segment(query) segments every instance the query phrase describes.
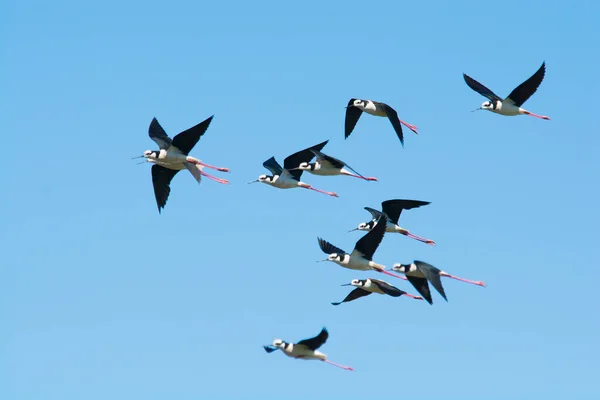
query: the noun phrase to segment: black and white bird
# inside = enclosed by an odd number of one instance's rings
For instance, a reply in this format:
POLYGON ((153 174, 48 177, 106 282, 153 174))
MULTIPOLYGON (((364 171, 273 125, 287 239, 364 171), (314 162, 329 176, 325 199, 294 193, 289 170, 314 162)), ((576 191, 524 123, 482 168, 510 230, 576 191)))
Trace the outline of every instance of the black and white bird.
POLYGON ((340 302, 330 303, 335 306, 336 306, 342 303, 352 301, 362 297, 370 295, 371 293, 384 294, 394 297, 407 296, 419 300, 423 300, 423 298, 419 296, 415 296, 397 288, 384 281, 372 278, 362 279, 364 280, 354 279, 349 284, 345 284, 341 286, 355 286, 356 288, 346 296, 346 298, 340 302))
POLYGON ((329 335, 327 330, 324 326, 317 337, 302 340, 297 343, 292 343, 286 342, 280 339, 276 339, 272 342, 272 346, 262 346, 267 353, 271 353, 279 349, 287 356, 295 359, 314 360, 319 360, 346 370, 355 371, 352 367, 341 365, 328 360, 327 355, 317 350, 319 348, 327 341, 329 335))
POLYGON ((371 177, 364 177, 347 164, 340 160, 325 154, 315 149, 311 149, 312 153, 316 156, 315 162, 303 162, 295 169, 303 170, 315 175, 325 176, 344 175, 362 179, 369 181, 377 181, 377 178, 371 177), (350 170, 354 172, 354 174, 347 170, 346 167, 350 170))
POLYGON ((431 293, 428 284, 429 281, 443 298, 447 301, 447 298, 441 282, 441 277, 445 277, 480 286, 485 287, 485 283, 480 281, 473 281, 451 275, 425 262, 415 260, 412 264, 394 264, 393 270, 405 274, 408 280, 423 297, 431 304, 433 303, 431 293))
POLYGON ((400 216, 403 210, 408 210, 430 204, 430 202, 414 200, 398 199, 383 201, 382 204, 382 212, 369 207, 364 207, 364 209, 370 212, 372 216, 372 221, 360 223, 357 228, 351 230, 350 232, 358 230, 365 231, 371 230, 376 224, 382 213, 386 215, 387 219, 386 232, 394 233, 399 233, 406 236, 430 245, 436 245, 433 240, 420 237, 413 234, 406 229, 399 226, 398 223, 400 216))
POLYGON ((370 100, 364 100, 351 98, 346 108, 345 125, 345 138, 347 139, 354 129, 363 111, 374 116, 387 117, 390 121, 403 147, 404 147, 404 138, 401 124, 405 125, 416 134, 418 134, 417 127, 407 123, 399 119, 396 111, 390 106, 384 103, 370 100))
POLYGON ((502 99, 489 89, 474 79, 463 73, 463 77, 467 85, 473 90, 490 100, 485 102, 480 106, 482 107, 472 111, 483 110, 487 110, 505 116, 514 116, 523 114, 546 120, 551 120, 548 116, 537 115, 526 110, 521 107, 537 90, 545 76, 545 62, 543 62, 540 68, 528 79, 513 90, 506 99, 502 99))
POLYGON ((329 141, 325 141, 321 143, 293 154, 284 159, 284 167, 282 168, 273 156, 262 164, 274 175, 270 176, 265 174, 260 175, 258 179, 248 184, 259 182, 264 183, 277 188, 284 189, 288 189, 300 187, 335 197, 340 197, 334 192, 328 192, 317 189, 306 183, 300 181, 303 170, 297 168, 301 163, 308 162, 315 156, 312 150, 321 150, 329 141))
POLYGON ((146 150, 143 155, 135 158, 144 158, 149 162, 154 164, 151 169, 155 196, 159 212, 165 206, 170 193, 170 182, 177 173, 187 168, 199 184, 202 175, 223 184, 229 184, 227 180, 212 176, 202 171, 204 167, 215 169, 224 172, 229 172, 228 168, 216 167, 202 162, 198 159, 188 155, 206 131, 214 116, 211 116, 204 121, 178 134, 172 140, 166 133, 157 120, 153 118, 149 127, 149 137, 158 144, 160 150, 146 150))
POLYGON ((372 270, 402 279, 406 280, 407 278, 397 275, 385 270, 385 266, 374 262, 372 259, 375 252, 382 240, 385 233, 386 219, 385 215, 382 215, 379 221, 380 225, 378 224, 369 232, 356 242, 355 248, 351 254, 346 253, 345 251, 318 237, 318 242, 321 249, 325 254, 328 254, 328 258, 317 262, 331 261, 345 268, 364 271, 372 270))

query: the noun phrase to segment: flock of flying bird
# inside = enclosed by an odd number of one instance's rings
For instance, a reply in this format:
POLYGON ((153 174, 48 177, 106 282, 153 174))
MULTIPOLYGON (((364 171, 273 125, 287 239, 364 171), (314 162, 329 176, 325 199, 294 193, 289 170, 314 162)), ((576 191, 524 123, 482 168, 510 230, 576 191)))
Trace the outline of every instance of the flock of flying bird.
MULTIPOLYGON (((424 201, 400 199, 382 201, 381 211, 365 207, 372 217, 370 221, 361 223, 353 230, 368 231, 363 237, 357 241, 352 252, 348 253, 323 239, 318 237, 318 246, 328 257, 322 261, 329 261, 345 268, 362 271, 373 271, 408 281, 421 296, 412 295, 382 280, 373 278, 355 279, 344 285, 356 287, 340 302, 330 303, 335 306, 375 293, 395 297, 404 296, 433 303, 429 283, 447 301, 441 278, 445 277, 485 287, 483 282, 470 280, 454 276, 425 262, 416 260, 408 264, 394 264, 391 270, 402 275, 387 271, 385 266, 372 261, 374 254, 381 242, 385 233, 398 233, 430 245, 435 245, 435 241, 417 236, 399 226, 399 219, 403 210, 408 210, 431 204, 424 201)), ((215 167, 188 155, 212 122, 212 116, 170 139, 155 117, 149 127, 149 137, 158 144, 159 150, 147 150, 141 157, 152 164, 152 180, 159 213, 165 206, 170 193, 170 182, 177 173, 186 168, 199 183, 202 176, 223 184, 229 184, 227 180, 210 175, 202 170, 208 168, 229 173, 229 168, 215 167)), ((272 156, 262 164, 272 175, 261 174, 253 183, 260 182, 280 189, 303 188, 338 198, 336 193, 318 189, 300 180, 303 171, 322 176, 345 175, 369 181, 378 181, 373 177, 365 177, 344 162, 322 152, 328 140, 297 152, 284 159, 283 168, 272 156)), ((545 75, 545 61, 535 73, 503 99, 483 85, 465 74, 463 78, 468 86, 489 100, 473 111, 486 110, 505 116, 528 115, 549 121, 549 117, 535 114, 520 107, 536 92, 545 75)), ((345 125, 345 139, 350 136, 363 112, 376 116, 388 118, 404 147, 403 124, 417 135, 417 127, 400 120, 396 111, 390 106, 381 102, 351 98, 346 108, 345 125)), ((279 349, 286 355, 296 359, 319 360, 347 370, 354 370, 350 367, 334 363, 318 350, 328 339, 328 331, 324 327, 317 336, 292 343, 275 338, 271 346, 263 346, 267 354, 279 349)))

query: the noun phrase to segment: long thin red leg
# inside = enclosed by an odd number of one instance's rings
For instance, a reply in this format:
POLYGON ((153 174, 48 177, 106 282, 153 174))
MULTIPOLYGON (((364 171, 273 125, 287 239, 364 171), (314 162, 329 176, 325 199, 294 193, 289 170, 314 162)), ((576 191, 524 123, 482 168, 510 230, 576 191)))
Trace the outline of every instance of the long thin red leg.
POLYGON ((346 370, 353 371, 354 371, 354 368, 347 366, 341 365, 328 360, 321 360, 324 362, 335 366, 346 370))
POLYGON ((446 277, 464 282, 480 286, 485 287, 486 285, 484 282, 480 281, 474 281, 458 277, 454 276, 444 272, 443 272, 439 275, 446 277))
POLYGON ((362 179, 369 181, 378 181, 378 179, 374 177, 365 177, 358 175, 346 172, 344 172, 341 174, 357 178, 362 179))
POLYGON ((405 235, 409 237, 427 244, 434 246, 435 244, 435 242, 433 240, 420 237, 413 234, 409 232, 408 231, 405 235))
POLYGON ((201 175, 206 177, 219 183, 225 184, 229 184, 229 181, 225 179, 218 178, 210 175, 202 171, 200 171, 201 175))
POLYGON ((223 167, 218 167, 207 164, 203 162, 199 161, 198 163, 203 166, 223 172, 229 172, 231 171, 227 168, 223 167))
POLYGON ((399 119, 400 123, 401 123, 407 127, 416 134, 418 134, 417 127, 414 125, 409 124, 399 119))
POLYGON ((538 118, 546 120, 550 120, 550 117, 546 116, 539 115, 532 113, 528 111, 525 111, 524 114, 527 115, 538 118))
POLYGON ((333 192, 329 192, 320 190, 312 187, 312 186, 308 185, 310 186, 301 186, 307 189, 311 190, 328 195, 334 197, 339 197, 337 193, 333 192))
POLYGON ((417 296, 407 293, 402 294, 405 296, 407 296, 411 298, 419 300, 423 300, 423 297, 419 296, 417 296))
POLYGON ((381 270, 377 269, 377 271, 385 274, 391 276, 395 277, 400 279, 407 280, 407 278, 403 276, 395 274, 385 270, 381 270))

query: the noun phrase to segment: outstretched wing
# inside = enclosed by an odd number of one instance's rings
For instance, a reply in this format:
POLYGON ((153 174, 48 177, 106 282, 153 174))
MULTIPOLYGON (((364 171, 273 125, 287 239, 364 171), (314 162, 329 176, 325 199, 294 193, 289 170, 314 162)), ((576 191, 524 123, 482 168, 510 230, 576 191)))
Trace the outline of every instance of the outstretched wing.
POLYGON ((394 200, 389 200, 382 202, 382 210, 389 218, 392 223, 397 224, 402 210, 407 210, 420 207, 426 205, 430 204, 430 202, 413 200, 396 199, 394 200))
POLYGON ((544 78, 545 74, 545 63, 544 61, 540 68, 528 79, 512 91, 506 100, 511 100, 515 105, 519 107, 527 101, 537 90, 539 86, 544 78))
POLYGON ((330 164, 335 168, 340 169, 344 167, 345 163, 342 161, 333 157, 327 155, 315 149, 311 149, 311 150, 316 157, 322 162, 326 162, 330 164))
POLYGON ((368 233, 358 240, 353 251, 353 256, 357 251, 364 258, 371 261, 374 253, 378 247, 382 240, 385 233, 387 222, 386 214, 382 214, 374 228, 369 231, 368 233))
POLYGON ((315 337, 309 339, 305 339, 298 342, 295 346, 304 346, 311 350, 316 350, 320 347, 327 341, 328 337, 328 332, 324 326, 320 333, 315 337))
POLYGON ((269 158, 271 159, 266 160, 263 164, 264 168, 268 169, 273 175, 281 175, 283 171, 283 169, 275 159, 274 157, 269 158))
POLYGON ((325 254, 334 254, 332 253, 341 254, 345 254, 347 253, 343 250, 335 246, 321 238, 318 237, 318 242, 321 249, 325 254))
POLYGON ((349 102, 346 109, 345 122, 345 140, 349 137, 356 125, 363 111, 358 108, 353 106, 353 104, 356 99, 352 98, 349 102))
POLYGON ((172 140, 168 136, 162 127, 159 123, 156 118, 153 118, 149 127, 149 137, 158 144, 160 149, 164 149, 165 150, 169 148, 172 144, 172 140))
POLYGON ((402 127, 400 123, 400 121, 396 111, 391 107, 388 105, 384 103, 379 103, 382 105, 386 112, 386 114, 392 125, 403 147, 404 147, 404 141, 402 127))
POLYGON ((382 214, 383 213, 379 211, 369 207, 364 207, 364 209, 371 213, 373 221, 379 219, 382 214))
POLYGON ((369 292, 360 288, 356 288, 346 296, 346 298, 340 302, 332 303, 334 302, 330 303, 335 306, 345 302, 349 302, 357 299, 361 297, 367 296, 371 294, 371 292, 369 292))
POLYGON ((401 296, 407 292, 405 292, 393 286, 386 282, 376 279, 370 278, 371 282, 375 284, 381 291, 393 297, 397 297, 401 296))
POLYGON ((317 150, 312 150, 317 157, 321 163, 329 163, 333 167, 339 169, 346 167, 360 177, 366 179, 363 175, 358 172, 346 163, 338 159, 325 154, 317 150))
POLYGON ((213 115, 202 122, 180 133, 173 138, 172 145, 178 148, 183 154, 188 155, 192 148, 196 145, 200 138, 206 131, 210 124, 214 116, 213 115))
POLYGON ((284 169, 287 170, 292 177, 297 180, 300 180, 303 170, 291 170, 298 167, 301 163, 305 162, 309 162, 315 156, 312 150, 320 151, 328 142, 328 140, 316 145, 300 151, 293 154, 284 159, 284 169))
POLYGON ((165 206, 169 196, 170 192, 170 183, 173 178, 179 171, 166 168, 159 165, 154 164, 151 169, 153 186, 156 200, 159 212, 161 214, 161 209, 165 206))
POLYGON ((417 277, 406 275, 407 279, 413 286, 429 304, 432 304, 432 298, 427 279, 425 278, 417 277))
POLYGON ((489 89, 477 81, 473 79, 467 75, 463 73, 463 77, 467 85, 473 90, 492 101, 501 101, 503 100, 489 89))
POLYGON ((437 268, 427 263, 420 261, 415 260, 414 263, 418 269, 432 285, 445 300, 448 301, 441 281, 441 277, 439 274, 441 271, 437 268))

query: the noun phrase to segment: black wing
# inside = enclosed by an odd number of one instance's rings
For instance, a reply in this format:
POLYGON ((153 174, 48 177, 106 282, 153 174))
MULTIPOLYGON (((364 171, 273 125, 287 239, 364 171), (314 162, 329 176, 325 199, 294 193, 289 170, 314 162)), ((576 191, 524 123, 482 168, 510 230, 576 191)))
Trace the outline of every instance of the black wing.
POLYGON ((281 166, 279 164, 275 159, 276 158, 272 157, 264 162, 263 161, 263 166, 267 169, 274 175, 281 175, 283 170, 281 166))
POLYGON ((375 284, 378 288, 386 294, 387 294, 393 297, 399 297, 407 293, 383 281, 371 278, 370 277, 371 282, 375 284))
POLYGON ((391 107, 388 105, 384 103, 380 103, 384 108, 389 119, 403 147, 404 147, 404 141, 402 127, 400 123, 399 118, 396 111, 391 107))
POLYGON ((158 144, 160 149, 167 149, 171 146, 172 140, 168 136, 162 127, 159 123, 156 118, 153 118, 149 127, 149 137, 158 144))
POLYGON ((324 253, 329 254, 334 254, 332 253, 341 254, 345 254, 347 253, 343 250, 335 246, 321 238, 318 238, 318 242, 321 249, 324 253))
POLYGON ((539 86, 544 78, 545 74, 545 63, 544 61, 540 68, 528 79, 520 85, 513 90, 507 98, 513 101, 515 105, 519 107, 527 101, 537 90, 539 86))
POLYGON ((320 347, 327 341, 328 337, 328 333, 325 327, 323 327, 320 333, 315 337, 309 339, 305 339, 298 342, 295 346, 304 346, 312 350, 316 350, 320 347))
POLYGON ((293 154, 284 159, 284 169, 286 169, 294 179, 299 180, 302 174, 303 170, 297 170, 291 171, 291 169, 296 168, 303 162, 308 162, 315 156, 312 150, 320 151, 328 142, 328 140, 316 145, 300 151, 293 154))
POLYGON ((356 125, 362 113, 362 110, 358 108, 353 106, 353 102, 357 99, 351 98, 346 109, 345 122, 345 138, 347 139, 352 132, 356 125))
POLYGON ((382 210, 389 218, 392 223, 397 224, 402 210, 407 210, 427 205, 431 202, 411 200, 397 199, 395 200, 389 200, 382 202, 382 210))
POLYGON ((502 99, 485 86, 463 73, 464 80, 470 88, 485 97, 492 101, 502 101, 502 99))
POLYGON ((360 288, 356 288, 346 296, 346 298, 340 302, 332 303, 331 304, 335 306, 336 306, 344 302, 349 302, 357 299, 361 297, 367 296, 371 294, 371 292, 369 292, 360 288))
POLYGON ((382 214, 374 228, 361 238, 357 242, 355 246, 354 251, 360 252, 364 258, 371 261, 374 253, 377 249, 382 240, 385 233, 387 221, 386 215, 382 214))
POLYGON ((415 260, 414 263, 418 269, 432 285, 445 300, 448 301, 443 287, 441 281, 441 277, 439 274, 441 271, 437 268, 427 263, 415 260))
POLYGON ((268 353, 271 353, 277 350, 277 348, 270 346, 263 346, 264 350, 268 353))
POLYGON ((165 206, 170 193, 170 183, 173 178, 179 171, 166 168, 156 164, 151 167, 152 179, 154 190, 156 200, 159 212, 160 213, 162 208, 165 206))
POLYGON ((432 304, 432 298, 427 279, 423 278, 406 275, 407 279, 413 286, 429 304, 432 304))
POLYGON ((180 133, 174 137, 172 142, 173 146, 177 147, 183 154, 188 155, 189 153, 199 140, 201 136, 205 133, 211 122, 214 116, 214 115, 202 122, 180 133))
POLYGON ((364 207, 364 209, 371 213, 372 217, 373 220, 377 220, 382 214, 382 212, 369 207, 364 207))
POLYGON ((320 158, 329 163, 335 168, 342 169, 345 165, 346 164, 342 161, 333 157, 327 155, 317 150, 311 149, 314 155, 318 158, 320 158))
POLYGON ((345 166, 356 174, 364 179, 366 178, 346 163, 338 159, 325 154, 317 150, 312 150, 313 153, 319 158, 320 158, 329 163, 335 168, 341 169, 345 166))

